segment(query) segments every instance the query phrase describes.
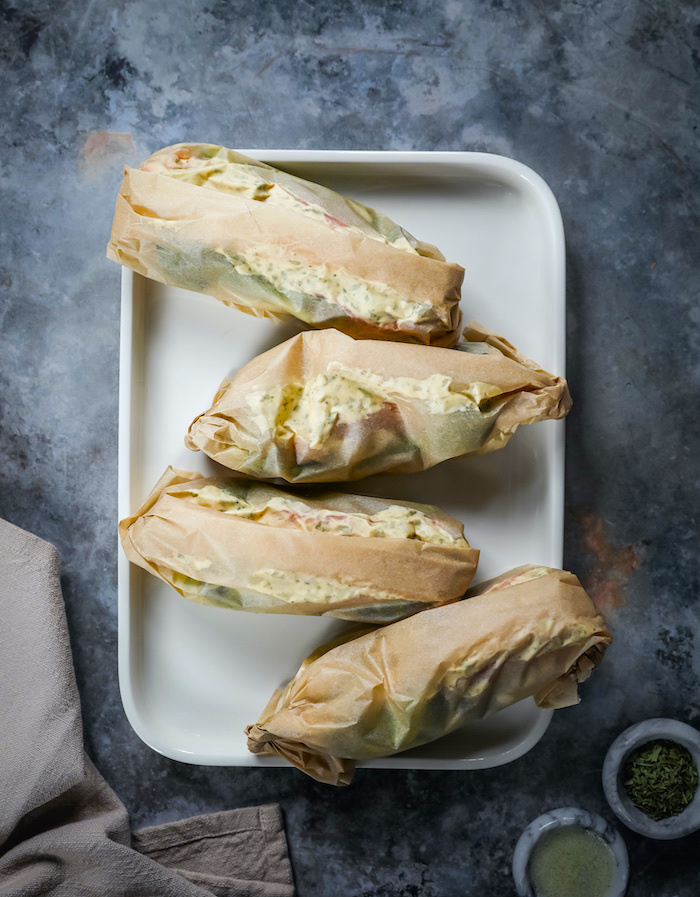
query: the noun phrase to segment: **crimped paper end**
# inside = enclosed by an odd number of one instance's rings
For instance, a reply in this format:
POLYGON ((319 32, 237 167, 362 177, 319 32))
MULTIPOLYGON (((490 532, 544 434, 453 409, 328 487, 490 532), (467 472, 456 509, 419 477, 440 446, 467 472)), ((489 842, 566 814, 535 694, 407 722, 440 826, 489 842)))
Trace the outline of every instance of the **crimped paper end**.
POLYGON ((247 727, 245 731, 248 738, 247 744, 249 752, 261 756, 280 756, 300 770, 321 783, 337 786, 349 785, 353 777, 356 761, 335 757, 325 753, 317 752, 307 746, 297 742, 291 742, 281 739, 275 739, 256 724, 247 727))

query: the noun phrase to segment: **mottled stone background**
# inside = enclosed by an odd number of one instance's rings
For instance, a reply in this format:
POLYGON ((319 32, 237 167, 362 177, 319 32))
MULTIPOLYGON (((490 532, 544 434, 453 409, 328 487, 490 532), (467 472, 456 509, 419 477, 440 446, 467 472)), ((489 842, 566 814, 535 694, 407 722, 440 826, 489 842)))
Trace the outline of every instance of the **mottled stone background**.
MULTIPOLYGON (((570 803, 610 815, 599 782, 605 748, 623 727, 646 716, 669 715, 700 726, 698 618, 698 144, 700 9, 695 2, 409 0, 193 2, 1 0, 2 238, 0 515, 58 545, 63 559, 65 596, 85 720, 87 751, 125 802, 135 827, 225 807, 279 800, 284 812, 301 897, 380 895, 511 895, 510 858, 519 831, 544 809, 570 803), (103 257, 121 167, 183 138, 249 147, 483 150, 512 156, 543 174, 560 202, 568 238, 568 372, 576 404, 567 429, 566 565, 581 574, 616 634, 616 645, 576 711, 558 713, 540 746, 508 767, 476 773, 360 771, 352 788, 336 792, 291 771, 196 768, 167 761, 144 746, 132 732, 120 706, 116 666, 116 477, 119 269, 103 257)), ((698 894, 700 834, 675 843, 650 843, 624 830, 633 865, 632 897, 677 897, 698 894)))

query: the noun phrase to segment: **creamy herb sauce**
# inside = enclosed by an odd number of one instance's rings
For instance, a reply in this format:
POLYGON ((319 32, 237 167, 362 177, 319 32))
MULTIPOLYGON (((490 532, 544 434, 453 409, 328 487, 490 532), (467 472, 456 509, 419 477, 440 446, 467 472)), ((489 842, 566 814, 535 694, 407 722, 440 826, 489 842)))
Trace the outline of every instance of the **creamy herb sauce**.
POLYGON ((312 603, 329 605, 323 612, 342 619, 379 623, 392 622, 415 611, 418 605, 392 593, 377 589, 371 591, 326 580, 289 574, 275 570, 259 570, 259 580, 243 588, 233 588, 199 580, 165 567, 158 567, 159 573, 179 591, 189 599, 208 605, 238 610, 262 611, 288 604, 312 603), (334 608, 335 602, 344 603, 351 598, 372 598, 372 602, 334 608), (312 594, 308 591, 310 582, 314 586, 312 594), (309 594, 315 595, 315 600, 309 598, 309 594))
POLYGON ((185 565, 198 572, 208 569, 212 566, 212 562, 210 559, 182 554, 178 554, 177 557, 180 562, 185 565))
POLYGON ((607 897, 615 872, 615 861, 611 850, 599 836, 590 830, 575 825, 557 828, 542 837, 535 847, 529 865, 529 875, 537 897, 607 897))
POLYGON ((547 575, 552 572, 550 568, 544 567, 535 567, 532 569, 520 572, 514 576, 497 583, 480 594, 487 594, 540 578, 547 575))
POLYGON ((340 268, 332 268, 325 264, 312 265, 291 259, 271 246, 266 248, 265 253, 254 251, 227 255, 231 264, 239 275, 264 278, 281 293, 295 292, 340 306, 347 314, 379 324, 402 322, 420 323, 438 321, 448 326, 449 322, 447 308, 409 300, 385 284, 361 279, 340 268))
POLYGON ((397 505, 392 505, 373 514, 368 514, 310 507, 300 501, 280 496, 275 496, 256 502, 250 502, 211 483, 183 496, 184 500, 217 510, 226 514, 252 520, 268 526, 299 529, 308 532, 318 532, 336 535, 376 538, 411 539, 433 544, 447 544, 458 547, 468 547, 467 542, 460 536, 454 537, 436 521, 429 518, 419 510, 397 505))
MULTIPOLYGON (((166 567, 158 567, 159 573, 187 598, 207 605, 232 609, 247 609, 251 610, 257 607, 269 606, 269 603, 252 592, 233 588, 199 580, 179 571, 166 567)), ((178 555, 178 560, 182 560, 178 555)))
POLYGON ((247 199, 264 202, 270 205, 296 211, 310 218, 362 235, 412 254, 419 254, 405 237, 401 236, 390 242, 378 232, 368 233, 330 216, 322 206, 298 198, 284 186, 271 182, 264 177, 265 169, 243 163, 232 162, 221 156, 201 155, 182 156, 169 154, 158 154, 141 168, 146 171, 165 175, 189 184, 240 196, 247 199))
MULTIPOLYGON (((221 249, 216 250, 228 260, 239 276, 262 279, 281 294, 298 293, 310 299, 321 300, 340 307, 347 315, 379 324, 393 325, 404 322, 450 325, 449 309, 429 303, 409 300, 385 284, 356 277, 340 268, 332 269, 326 264, 313 265, 289 258, 279 247, 268 246, 265 250, 233 253, 221 249)), ((391 242, 375 229, 365 231, 330 216, 323 207, 295 196, 288 188, 265 179, 265 169, 229 161, 225 157, 216 155, 187 155, 183 150, 183 157, 171 153, 157 155, 141 168, 151 173, 162 174, 185 183, 235 195, 294 211, 333 227, 343 229, 413 254, 419 254, 405 237, 400 235, 391 242)))
POLYGON ((452 379, 443 375, 436 374, 424 379, 405 377, 388 378, 374 372, 362 370, 344 370, 338 363, 332 363, 329 367, 329 371, 338 371, 351 378, 361 387, 369 388, 378 393, 383 393, 387 398, 412 399, 424 402, 431 414, 448 414, 464 410, 466 406, 479 405, 483 402, 501 393, 500 387, 494 385, 476 381, 458 391, 452 389, 452 379))
POLYGON ((336 603, 345 602, 355 599, 364 599, 371 598, 375 601, 385 602, 390 601, 405 602, 405 597, 398 594, 375 588, 370 589, 359 586, 314 576, 267 568, 258 571, 250 577, 248 587, 290 604, 301 603, 336 603))
POLYGON ((414 400, 424 404, 430 414, 450 414, 467 411, 478 412, 481 403, 500 394, 500 388, 486 383, 473 383, 459 391, 453 390, 451 378, 436 374, 424 379, 406 377, 390 378, 370 371, 343 368, 340 364, 332 363, 326 373, 317 376, 303 385, 293 384, 247 395, 246 401, 252 413, 254 422, 262 434, 290 431, 302 438, 310 446, 319 446, 327 440, 336 424, 348 424, 365 418, 381 409, 385 404, 403 400, 414 400))

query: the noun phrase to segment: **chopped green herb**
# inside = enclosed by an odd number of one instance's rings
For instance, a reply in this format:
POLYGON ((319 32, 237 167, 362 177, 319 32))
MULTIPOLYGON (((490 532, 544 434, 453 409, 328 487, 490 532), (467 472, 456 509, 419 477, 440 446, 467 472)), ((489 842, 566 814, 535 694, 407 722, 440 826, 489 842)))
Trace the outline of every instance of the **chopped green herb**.
POLYGON ((698 768, 688 749, 670 740, 660 740, 645 744, 635 750, 627 759, 623 772, 624 785, 633 804, 651 819, 657 821, 680 814, 692 801, 698 789, 698 768))

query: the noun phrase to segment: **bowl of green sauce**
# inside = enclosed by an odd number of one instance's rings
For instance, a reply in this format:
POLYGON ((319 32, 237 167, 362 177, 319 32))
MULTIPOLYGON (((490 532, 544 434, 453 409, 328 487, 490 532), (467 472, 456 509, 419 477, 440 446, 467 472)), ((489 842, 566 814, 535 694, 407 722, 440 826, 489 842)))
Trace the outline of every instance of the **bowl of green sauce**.
POLYGON ((603 767, 603 786, 609 805, 618 818, 630 829, 644 836, 656 839, 673 839, 683 837, 700 829, 700 789, 698 785, 698 773, 700 769, 700 732, 688 725, 676 720, 657 718, 643 721, 625 730, 613 743, 607 753, 603 767))
POLYGON ((514 881, 518 897, 623 897, 627 887, 629 868, 627 850, 619 833, 605 820, 597 814, 572 807, 553 809, 535 819, 522 833, 515 848, 512 867, 514 881))

